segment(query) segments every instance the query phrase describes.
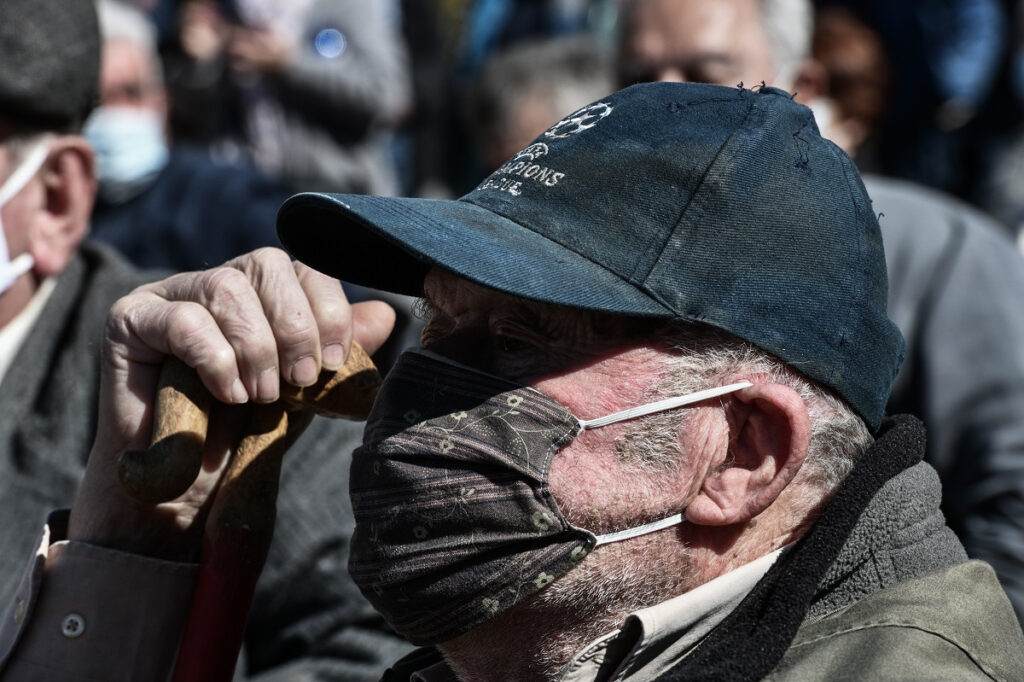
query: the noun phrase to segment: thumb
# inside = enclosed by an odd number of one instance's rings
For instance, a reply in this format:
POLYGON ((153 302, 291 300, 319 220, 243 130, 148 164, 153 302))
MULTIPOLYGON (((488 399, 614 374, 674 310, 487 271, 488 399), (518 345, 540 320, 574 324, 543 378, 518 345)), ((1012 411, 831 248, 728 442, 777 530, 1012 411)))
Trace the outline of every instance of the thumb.
POLYGON ((366 301, 352 305, 353 340, 361 346, 368 354, 372 355, 384 344, 394 327, 396 314, 392 307, 382 301, 366 301))

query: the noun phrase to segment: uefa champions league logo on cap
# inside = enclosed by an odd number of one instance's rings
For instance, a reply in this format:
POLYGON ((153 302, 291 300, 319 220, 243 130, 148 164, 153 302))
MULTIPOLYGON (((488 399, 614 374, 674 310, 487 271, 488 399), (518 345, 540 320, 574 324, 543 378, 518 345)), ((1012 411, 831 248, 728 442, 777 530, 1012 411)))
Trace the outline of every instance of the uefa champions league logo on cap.
POLYGON ((565 138, 593 127, 601 120, 606 117, 612 112, 613 108, 610 104, 599 102, 587 106, 569 115, 554 125, 543 134, 545 138, 565 138))
MULTIPOLYGON (((541 157, 547 157, 552 152, 547 143, 536 141, 511 158, 478 186, 475 191, 495 190, 517 197, 521 196, 525 188, 530 186, 540 189, 553 188, 567 177, 567 173, 540 163, 541 157)), ((550 139, 559 139, 566 138, 594 127, 612 112, 613 106, 607 103, 599 102, 585 107, 564 118, 545 132, 542 137, 550 139)))

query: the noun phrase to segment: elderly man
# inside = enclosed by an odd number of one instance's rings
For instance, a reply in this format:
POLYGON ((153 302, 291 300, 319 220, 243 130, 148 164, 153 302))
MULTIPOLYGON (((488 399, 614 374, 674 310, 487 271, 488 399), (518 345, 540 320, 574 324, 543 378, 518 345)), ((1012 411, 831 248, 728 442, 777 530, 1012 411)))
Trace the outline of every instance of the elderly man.
MULTIPOLYGON (((890 283, 888 312, 907 340, 907 358, 895 382, 888 408, 920 416, 929 431, 926 459, 938 471, 944 487, 943 510, 971 556, 992 564, 1024 623, 1024 310, 1019 303, 1024 293, 1024 266, 1015 248, 991 219, 953 199, 907 183, 868 175, 864 180, 880 220, 890 283)), ((837 128, 827 129, 829 119, 836 122, 824 97, 823 68, 809 59, 813 14, 808 0, 633 0, 625 6, 619 58, 620 81, 683 80, 733 85, 765 82, 787 90, 815 110, 826 137, 840 141, 837 128)))
POLYGON ((97 156, 98 196, 92 213, 89 238, 112 246, 136 266, 180 271, 206 268, 260 247, 277 245, 274 224, 277 209, 288 194, 284 186, 245 166, 214 162, 203 148, 168 142, 166 130, 167 99, 156 42, 156 30, 142 12, 117 0, 102 0, 97 3, 102 41, 100 77, 100 102, 84 125, 84 134, 97 156))
MULTIPOLYGON (((313 268, 370 286, 422 293, 431 314, 420 349, 404 355, 386 379, 351 469, 351 495, 357 521, 349 569, 364 593, 397 631, 426 648, 393 667, 389 680, 838 679, 854 670, 862 679, 1020 679, 1024 672, 1024 639, 990 567, 970 560, 941 518, 937 476, 922 460, 925 433, 913 418, 883 420, 883 409, 903 352, 902 337, 885 315, 886 276, 877 221, 851 161, 818 134, 811 112, 781 90, 652 83, 607 96, 556 123, 460 201, 439 201, 342 195, 300 195, 283 206, 278 227, 285 245, 313 268)), ((216 460, 177 504, 151 508, 129 501, 115 480, 120 452, 145 444, 157 363, 170 352, 194 366, 215 397, 229 403, 276 398, 280 383, 309 384, 320 366, 338 364, 351 337, 371 349, 387 334, 390 319, 373 303, 349 310, 337 282, 273 251, 263 251, 214 270, 176 277, 138 290, 116 304, 107 327, 99 432, 61 551, 88 549, 100 561, 153 567, 193 555, 216 460)), ((45 589, 23 620, 28 642, 75 602, 45 589)), ((57 565, 46 573, 47 586, 71 579, 57 565)), ((155 577, 148 589, 170 600, 155 577)), ((16 671, 26 646, 10 658, 16 671)))
MULTIPOLYGON (((92 0, 4 0, 0 5, 0 297, 0 524, 4 550, 0 555, 0 600, 14 602, 26 555, 38 544, 38 527, 50 509, 70 506, 83 473, 95 430, 100 377, 98 346, 109 306, 138 285, 164 275, 135 270, 107 248, 82 243, 97 185, 92 150, 79 131, 98 98, 99 40, 92 0)), ((347 442, 356 445, 361 428, 354 424, 317 420, 296 446, 297 465, 285 472, 280 498, 278 531, 250 615, 244 672, 257 679, 376 679, 389 661, 409 647, 390 633, 350 581, 342 580, 352 519, 345 494, 347 461, 336 452, 347 442)), ((42 662, 48 664, 56 649, 44 642, 42 662)), ((124 678, 153 679, 142 671, 124 678)), ((47 634, 64 640, 60 626, 47 634)), ((0 627, 0 639, 11 625, 13 620, 0 627)), ((97 622, 89 618, 85 638, 97 622)))

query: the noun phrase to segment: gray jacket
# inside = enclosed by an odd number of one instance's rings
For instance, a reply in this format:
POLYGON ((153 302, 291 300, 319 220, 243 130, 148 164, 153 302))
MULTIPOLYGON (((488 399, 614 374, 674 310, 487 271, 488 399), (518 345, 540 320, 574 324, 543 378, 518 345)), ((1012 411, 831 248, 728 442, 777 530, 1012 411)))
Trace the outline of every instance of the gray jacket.
POLYGON ((907 357, 896 380, 888 406, 889 413, 912 413, 924 421, 929 434, 925 459, 937 470, 943 485, 943 511, 971 557, 991 563, 1015 607, 1020 621, 1024 623, 1024 262, 1015 246, 991 219, 959 201, 911 183, 867 175, 864 181, 880 218, 890 284, 889 314, 907 340, 907 357))
MULTIPOLYGON (((246 635, 246 660, 240 667, 258 680, 375 680, 386 663, 410 647, 390 633, 346 575, 348 543, 352 522, 347 493, 349 453, 361 437, 361 425, 318 418, 290 451, 283 470, 276 529, 267 564, 257 588, 246 635)), ((8 603, 35 547, 47 510, 70 506, 92 442, 95 427, 101 333, 106 314, 113 301, 153 276, 132 268, 104 246, 85 245, 66 270, 0 386, 0 505, 5 523, 0 524, 4 551, 0 555, 0 603, 8 603)))

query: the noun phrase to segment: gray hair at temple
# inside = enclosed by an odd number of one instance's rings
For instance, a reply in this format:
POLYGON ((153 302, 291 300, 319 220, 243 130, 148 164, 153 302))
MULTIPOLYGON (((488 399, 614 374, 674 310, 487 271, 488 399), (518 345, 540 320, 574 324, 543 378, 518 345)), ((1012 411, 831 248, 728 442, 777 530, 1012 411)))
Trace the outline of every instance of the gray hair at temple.
POLYGON ((813 8, 810 0, 760 0, 761 9, 766 33, 773 47, 776 70, 776 83, 791 85, 795 81, 801 62, 809 57, 813 31, 813 8))
POLYGON ((466 103, 466 115, 475 143, 488 170, 495 168, 564 116, 589 103, 607 95, 615 89, 610 55, 589 36, 573 36, 519 44, 495 55, 486 62, 476 80, 466 103))
POLYGON ((101 40, 112 40, 116 39, 125 40, 141 47, 149 54, 157 54, 157 40, 155 27, 147 17, 137 9, 116 0, 97 0, 96 7, 99 23, 101 40))

